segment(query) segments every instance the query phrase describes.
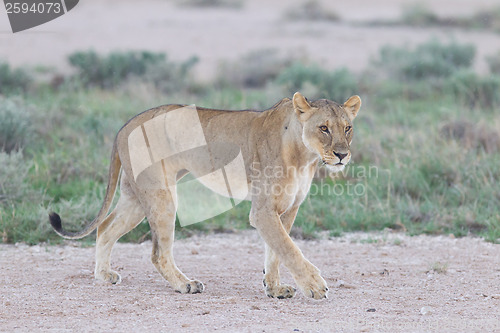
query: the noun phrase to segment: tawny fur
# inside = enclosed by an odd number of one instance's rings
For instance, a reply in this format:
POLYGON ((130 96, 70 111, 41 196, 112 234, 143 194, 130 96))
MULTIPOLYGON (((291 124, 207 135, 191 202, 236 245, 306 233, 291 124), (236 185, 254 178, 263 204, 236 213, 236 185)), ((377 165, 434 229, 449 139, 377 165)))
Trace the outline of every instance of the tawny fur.
MULTIPOLYGON (((219 142, 229 142, 238 146, 242 154, 247 176, 240 185, 249 189, 246 199, 251 201, 250 222, 257 230, 266 243, 266 253, 264 283, 266 294, 271 297, 286 298, 294 296, 295 288, 280 283, 279 267, 282 262, 290 271, 298 287, 306 296, 318 299, 327 297, 328 288, 318 269, 304 257, 302 253, 288 235, 300 205, 308 193, 313 176, 320 160, 334 171, 341 171, 351 158, 350 146, 353 134, 352 123, 361 105, 359 96, 350 97, 343 105, 327 100, 308 101, 300 93, 296 93, 292 100, 285 98, 270 109, 263 111, 232 111, 197 108, 204 135, 208 145, 219 142), (280 194, 258 189, 273 187, 288 189, 280 194), (263 171, 268 170, 286 170, 275 175, 263 171)), ((197 293, 204 290, 203 283, 188 278, 177 268, 173 256, 174 231, 177 200, 175 188, 176 181, 188 170, 195 175, 200 172, 196 155, 187 155, 180 159, 162 161, 163 173, 153 176, 155 181, 166 183, 170 187, 161 189, 142 188, 134 179, 129 152, 129 136, 131 132, 151 119, 179 108, 184 105, 165 105, 141 113, 126 123, 118 133, 113 146, 107 191, 103 205, 97 217, 80 232, 70 233, 63 230, 59 216, 53 212, 50 217, 51 223, 61 236, 69 238, 82 238, 97 229, 95 278, 118 284, 121 280, 119 274, 110 269, 110 258, 112 247, 119 238, 134 228, 147 216, 151 229, 153 246, 152 253, 152 262, 160 273, 176 291, 183 293, 197 293), (121 171, 121 195, 116 207, 108 215, 121 171)), ((226 184, 207 183, 206 187, 215 189, 226 184)), ((191 124, 182 124, 188 132, 191 124)))

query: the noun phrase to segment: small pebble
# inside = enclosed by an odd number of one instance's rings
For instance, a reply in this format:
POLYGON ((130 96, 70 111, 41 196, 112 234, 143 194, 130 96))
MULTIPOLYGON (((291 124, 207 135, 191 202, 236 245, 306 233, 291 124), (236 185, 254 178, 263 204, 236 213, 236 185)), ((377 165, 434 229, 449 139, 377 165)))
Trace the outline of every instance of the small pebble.
POLYGON ((337 281, 334 286, 337 288, 341 288, 342 287, 346 284, 345 283, 343 280, 337 280, 337 281))
POLYGON ((376 312, 376 309, 375 308, 371 308, 366 311, 368 312, 376 312))

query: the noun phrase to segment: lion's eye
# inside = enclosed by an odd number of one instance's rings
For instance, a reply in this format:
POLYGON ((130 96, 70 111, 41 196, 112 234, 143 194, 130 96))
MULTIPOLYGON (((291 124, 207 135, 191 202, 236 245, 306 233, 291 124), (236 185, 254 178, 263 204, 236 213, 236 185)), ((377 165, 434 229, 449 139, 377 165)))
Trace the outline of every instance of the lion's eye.
POLYGON ((350 130, 351 132, 352 126, 346 126, 345 131, 345 133, 348 133, 350 130))
POLYGON ((322 126, 320 126, 320 130, 326 133, 329 133, 328 127, 324 125, 322 126))

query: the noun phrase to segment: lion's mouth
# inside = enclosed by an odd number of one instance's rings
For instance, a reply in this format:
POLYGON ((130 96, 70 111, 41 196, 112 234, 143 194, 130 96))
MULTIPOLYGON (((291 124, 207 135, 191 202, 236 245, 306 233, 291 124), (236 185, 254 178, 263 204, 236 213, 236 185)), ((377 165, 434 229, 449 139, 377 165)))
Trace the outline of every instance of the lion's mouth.
MULTIPOLYGON (((332 164, 324 160, 322 160, 322 165, 327 165, 327 166, 332 164)), ((341 162, 337 162, 339 163, 333 164, 335 166, 344 166, 345 164, 341 162)))

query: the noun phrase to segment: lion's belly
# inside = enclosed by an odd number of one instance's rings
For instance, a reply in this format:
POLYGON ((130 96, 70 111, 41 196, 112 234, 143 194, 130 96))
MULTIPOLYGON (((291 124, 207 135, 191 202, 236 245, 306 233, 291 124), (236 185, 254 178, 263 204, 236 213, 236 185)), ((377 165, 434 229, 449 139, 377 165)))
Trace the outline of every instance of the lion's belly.
POLYGON ((250 200, 249 192, 249 185, 246 177, 237 172, 228 172, 225 170, 220 170, 213 173, 204 176, 196 179, 201 183, 212 191, 216 193, 225 197, 230 197, 239 200, 250 200))
POLYGON ((186 167, 199 182, 214 192, 225 197, 231 197, 238 201, 249 199, 249 185, 246 167, 242 153, 238 146, 233 144, 213 144, 202 154, 198 153, 184 160, 186 167))

